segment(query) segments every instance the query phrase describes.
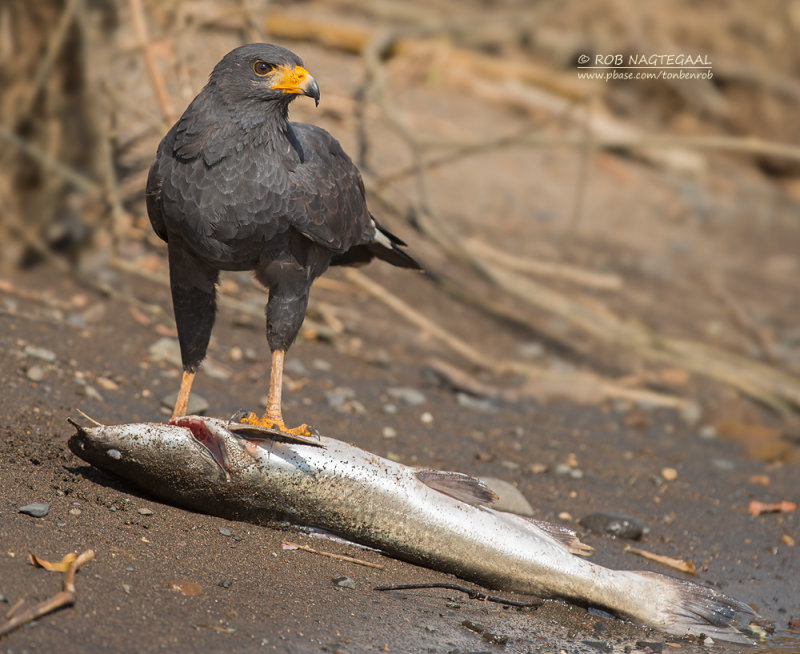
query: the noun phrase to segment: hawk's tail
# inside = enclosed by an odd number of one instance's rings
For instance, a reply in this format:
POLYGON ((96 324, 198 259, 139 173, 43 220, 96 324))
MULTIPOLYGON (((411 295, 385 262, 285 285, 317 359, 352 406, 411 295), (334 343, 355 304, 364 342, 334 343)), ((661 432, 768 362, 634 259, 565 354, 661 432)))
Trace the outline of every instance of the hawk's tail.
POLYGON ((332 265, 357 265, 366 264, 374 258, 380 259, 398 267, 418 270, 422 270, 422 266, 403 249, 407 244, 376 222, 373 217, 373 222, 375 226, 375 236, 371 242, 356 246, 347 251, 334 257, 331 262, 332 265))

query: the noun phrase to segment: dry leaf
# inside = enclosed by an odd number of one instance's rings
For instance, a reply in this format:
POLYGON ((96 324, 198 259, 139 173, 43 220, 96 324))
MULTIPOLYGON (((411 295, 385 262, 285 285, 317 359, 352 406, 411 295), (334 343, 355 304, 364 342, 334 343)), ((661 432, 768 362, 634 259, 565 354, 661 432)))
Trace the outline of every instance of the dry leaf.
POLYGON ((651 552, 630 546, 626 546, 624 550, 633 553, 675 569, 692 575, 696 575, 696 569, 694 564, 690 562, 663 555, 656 554, 651 552))
POLYGON ((154 328, 154 330, 158 335, 173 338, 177 337, 177 333, 176 329, 172 328, 166 326, 161 324, 157 324, 154 328))
POLYGON ((748 509, 751 515, 756 516, 766 513, 780 512, 783 513, 794 512, 797 508, 796 503, 788 501, 775 502, 769 503, 761 502, 756 500, 752 500, 749 505, 748 509))
POLYGON ((152 320, 141 310, 134 306, 130 306, 129 310, 133 319, 140 325, 146 327, 152 325, 152 320))
POLYGON ((61 561, 57 562, 51 562, 40 558, 31 552, 29 554, 29 559, 32 565, 43 568, 50 571, 59 572, 66 572, 69 567, 78 555, 76 552, 69 553, 63 557, 61 561))
POLYGON ((169 582, 168 587, 170 591, 177 592, 185 596, 194 597, 202 595, 203 591, 201 585, 195 582, 180 580, 174 580, 169 582))

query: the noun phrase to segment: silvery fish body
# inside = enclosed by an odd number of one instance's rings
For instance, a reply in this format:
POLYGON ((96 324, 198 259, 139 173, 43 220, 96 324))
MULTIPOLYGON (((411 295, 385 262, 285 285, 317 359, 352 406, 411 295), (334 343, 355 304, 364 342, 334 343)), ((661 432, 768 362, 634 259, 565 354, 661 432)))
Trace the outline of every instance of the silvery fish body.
POLYGON ((277 434, 207 418, 191 416, 171 424, 132 424, 79 428, 68 444, 75 454, 98 468, 125 479, 162 500, 205 513, 263 523, 282 521, 320 529, 416 564, 451 573, 485 587, 590 604, 677 635, 702 634, 729 641, 748 642, 740 631, 755 617, 749 606, 704 586, 654 573, 610 570, 578 556, 590 550, 569 529, 492 509, 493 493, 479 481, 462 474, 408 467, 331 438, 285 440, 277 434))

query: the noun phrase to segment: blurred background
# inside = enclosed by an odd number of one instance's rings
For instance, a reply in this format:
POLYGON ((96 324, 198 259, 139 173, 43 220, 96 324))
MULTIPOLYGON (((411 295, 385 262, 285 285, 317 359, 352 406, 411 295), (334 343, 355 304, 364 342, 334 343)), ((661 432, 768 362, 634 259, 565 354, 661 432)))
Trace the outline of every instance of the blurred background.
MULTIPOLYGON (((164 246, 150 230, 143 195, 148 168, 160 139, 203 85, 214 64, 231 49, 247 41, 274 41, 297 52, 321 86, 320 108, 300 99, 291 106, 293 119, 321 124, 338 138, 364 173, 373 213, 406 240, 432 276, 418 279, 379 266, 369 273, 336 272, 317 286, 304 334, 309 339, 355 333, 367 345, 380 336, 353 317, 360 298, 378 299, 408 329, 392 343, 420 348, 442 380, 474 397, 631 403, 677 408, 689 423, 704 417, 718 429, 753 439, 749 424, 770 425, 765 457, 790 457, 800 403, 800 326, 797 321, 800 259, 799 49, 800 1, 670 1, 656 3, 501 0, 317 0, 301 2, 157 0, 6 0, 0 7, 0 241, 6 314, 14 315, 21 285, 46 294, 54 272, 130 305, 147 319, 170 323, 164 246), (589 79, 577 64, 670 54, 703 58, 702 77, 660 79, 589 79)), ((264 296, 241 274, 224 279, 221 292, 245 319, 259 323, 264 296)), ((605 67, 600 76, 627 70, 605 67)))
MULTIPOLYGON (((363 269, 331 270, 315 283, 301 336, 287 354, 283 403, 287 424, 305 423, 393 460, 492 478, 517 487, 530 515, 579 528, 601 565, 666 571, 579 522, 594 512, 623 513, 644 527, 643 547, 753 605, 779 628, 770 651, 798 652, 797 564, 800 391, 800 0, 593 0, 309 0, 0 0, 0 419, 1 592, 42 594, 41 580, 17 553, 35 550, 44 556, 94 546, 99 554, 76 607, 17 633, 19 649, 125 651, 145 624, 150 648, 208 649, 250 651, 259 642, 275 651, 402 651, 464 651, 485 648, 488 630, 513 637, 504 651, 576 651, 582 638, 617 640, 616 649, 648 651, 658 635, 552 603, 536 613, 488 610, 481 601, 447 612, 437 595, 376 599, 374 582, 427 580, 433 572, 393 562, 382 577, 282 550, 283 532, 184 512, 158 503, 136 513, 144 499, 78 463, 66 450, 66 417, 80 410, 106 423, 164 420, 174 404, 181 366, 169 292, 166 247, 152 232, 143 202, 147 173, 158 144, 226 53, 245 42, 272 41, 296 52, 321 86, 320 106, 301 96, 291 106, 291 119, 320 124, 337 138, 363 172, 370 209, 427 269, 424 276, 376 262, 363 269), (204 596, 175 602, 166 581, 181 577, 204 583, 204 596), (35 502, 53 502, 48 520, 23 516, 16 508, 35 502), (343 572, 355 578, 358 592, 330 585, 343 572), (488 626, 483 638, 463 627, 466 616, 488 626)), ((264 330, 265 291, 246 273, 228 273, 220 279, 218 316, 207 358, 194 384, 189 412, 226 417, 265 403, 269 356, 264 330)))

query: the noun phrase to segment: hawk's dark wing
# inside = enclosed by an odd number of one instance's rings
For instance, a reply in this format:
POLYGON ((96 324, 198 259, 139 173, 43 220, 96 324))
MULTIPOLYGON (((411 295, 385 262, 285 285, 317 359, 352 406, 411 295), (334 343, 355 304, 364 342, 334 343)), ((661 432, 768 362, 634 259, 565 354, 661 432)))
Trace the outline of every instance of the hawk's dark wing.
POLYGON ((375 235, 375 225, 367 209, 364 186, 359 171, 337 141, 327 131, 312 125, 297 123, 289 123, 301 161, 290 172, 291 184, 290 188, 291 204, 289 219, 295 228, 310 239, 338 254, 342 253, 354 246, 371 242, 375 235))

